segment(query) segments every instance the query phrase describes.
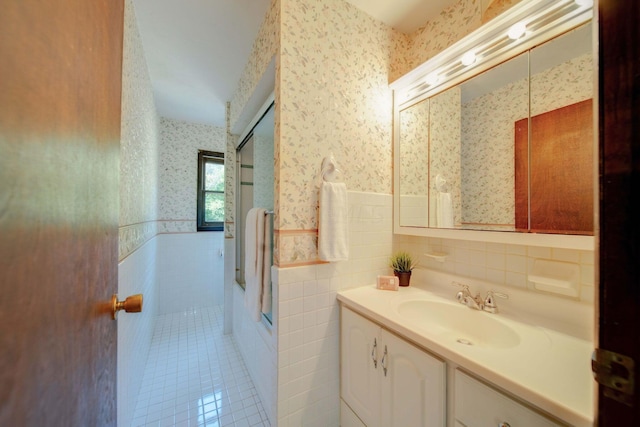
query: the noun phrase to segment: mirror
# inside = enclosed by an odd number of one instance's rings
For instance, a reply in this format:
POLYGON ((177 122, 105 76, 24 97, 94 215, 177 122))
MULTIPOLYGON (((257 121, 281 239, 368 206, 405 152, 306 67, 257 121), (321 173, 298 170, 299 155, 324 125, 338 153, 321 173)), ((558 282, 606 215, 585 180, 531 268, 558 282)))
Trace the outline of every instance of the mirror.
POLYGON ((251 208, 260 207, 273 211, 274 203, 274 188, 273 183, 275 178, 274 167, 274 145, 275 111, 273 102, 264 114, 238 146, 236 154, 236 172, 237 176, 236 201, 236 280, 243 288, 245 284, 244 272, 245 268, 245 231, 247 214, 251 208))
POLYGON ((398 114, 398 220, 401 227, 527 232, 536 233, 593 235, 593 113, 591 100, 593 96, 593 70, 591 24, 587 23, 528 50, 452 87, 410 105, 403 105, 398 114))

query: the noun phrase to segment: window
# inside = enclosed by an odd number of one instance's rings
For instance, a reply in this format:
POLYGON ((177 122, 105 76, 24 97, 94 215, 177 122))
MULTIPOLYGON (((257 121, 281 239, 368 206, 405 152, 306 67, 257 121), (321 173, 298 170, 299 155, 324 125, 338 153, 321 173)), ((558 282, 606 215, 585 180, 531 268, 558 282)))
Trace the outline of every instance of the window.
POLYGON ((197 211, 197 231, 222 231, 224 226, 225 207, 224 200, 224 187, 225 183, 224 174, 224 157, 223 153, 203 151, 199 151, 198 156, 198 188, 197 211))

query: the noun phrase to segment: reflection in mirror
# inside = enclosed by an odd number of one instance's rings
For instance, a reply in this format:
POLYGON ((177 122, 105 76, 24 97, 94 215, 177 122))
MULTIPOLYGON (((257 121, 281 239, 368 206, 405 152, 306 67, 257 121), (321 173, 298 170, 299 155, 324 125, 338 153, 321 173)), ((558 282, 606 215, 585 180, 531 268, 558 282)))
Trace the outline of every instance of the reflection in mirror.
MULTIPOLYGON (((593 220, 594 196, 593 172, 594 166, 593 99, 591 25, 587 24, 531 50, 531 116, 528 129, 525 122, 516 127, 516 147, 529 134, 529 153, 528 162, 523 150, 516 148, 516 161, 517 175, 529 175, 529 210, 524 204, 526 199, 516 200, 516 224, 518 228, 527 229, 532 232, 593 235, 593 220)), ((516 193, 520 190, 516 180, 516 193)))
POLYGON ((593 234, 593 116, 591 99, 593 95, 593 68, 591 27, 588 23, 502 63, 447 90, 402 110, 399 114, 400 226, 479 230, 574 234, 593 234))
POLYGON ((514 189, 514 124, 517 120, 528 117, 529 109, 528 53, 524 53, 467 81, 461 85, 462 99, 462 137, 461 141, 462 171, 462 220, 460 226, 466 229, 501 230, 515 230, 514 189))
POLYGON ((236 203, 236 280, 244 288, 245 231, 247 212, 254 207, 261 207, 273 211, 274 203, 274 109, 273 103, 267 111, 239 146, 236 153, 237 196, 236 203))
POLYGON ((399 154, 400 181, 399 185, 400 197, 400 209, 401 215, 399 221, 402 226, 423 227, 428 227, 429 200, 429 189, 428 168, 424 166, 429 164, 429 100, 425 100, 399 112, 399 128, 401 144, 399 154))
POLYGON ((462 220, 461 209, 461 133, 461 87, 454 87, 431 98, 430 125, 431 140, 430 145, 429 182, 430 196, 430 227, 451 228, 459 226, 462 220))

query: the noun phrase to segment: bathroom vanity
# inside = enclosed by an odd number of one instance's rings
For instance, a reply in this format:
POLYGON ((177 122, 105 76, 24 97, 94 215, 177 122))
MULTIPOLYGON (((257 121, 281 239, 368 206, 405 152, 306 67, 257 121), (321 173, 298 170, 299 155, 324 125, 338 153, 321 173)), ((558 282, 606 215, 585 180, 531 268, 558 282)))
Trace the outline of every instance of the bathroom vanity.
POLYGON ((376 290, 375 285, 339 292, 338 296, 341 306, 341 426, 348 426, 589 426, 593 424, 592 405, 594 387, 590 371, 592 342, 551 327, 533 326, 540 323, 531 317, 474 310, 455 301, 455 289, 451 288, 451 299, 443 293, 412 287, 395 292, 376 290))

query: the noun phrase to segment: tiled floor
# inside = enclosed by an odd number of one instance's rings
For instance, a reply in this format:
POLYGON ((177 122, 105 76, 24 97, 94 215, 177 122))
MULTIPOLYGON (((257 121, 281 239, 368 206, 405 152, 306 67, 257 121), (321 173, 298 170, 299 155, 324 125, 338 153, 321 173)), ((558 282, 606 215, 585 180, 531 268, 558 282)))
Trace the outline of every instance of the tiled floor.
POLYGON ((132 426, 213 426, 217 427, 230 426, 254 426, 269 427, 269 421, 233 338, 222 333, 223 314, 222 307, 218 306, 179 313, 158 316, 157 322, 132 426))

